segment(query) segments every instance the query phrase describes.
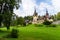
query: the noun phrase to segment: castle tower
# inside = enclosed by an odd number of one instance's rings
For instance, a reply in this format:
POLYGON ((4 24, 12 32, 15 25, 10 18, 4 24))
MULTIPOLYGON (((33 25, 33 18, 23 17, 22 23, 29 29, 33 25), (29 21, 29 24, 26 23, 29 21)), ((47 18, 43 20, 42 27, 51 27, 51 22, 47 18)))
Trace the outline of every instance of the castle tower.
POLYGON ((47 8, 46 10, 46 15, 49 15, 47 8))
POLYGON ((48 20, 49 18, 49 14, 47 9, 46 8, 46 12, 45 19, 48 20))
POLYGON ((33 18, 33 24, 36 24, 38 20, 37 21, 38 17, 38 13, 36 12, 36 8, 34 11, 33 18))
POLYGON ((34 16, 38 16, 38 13, 36 12, 36 8, 33 15, 34 16))

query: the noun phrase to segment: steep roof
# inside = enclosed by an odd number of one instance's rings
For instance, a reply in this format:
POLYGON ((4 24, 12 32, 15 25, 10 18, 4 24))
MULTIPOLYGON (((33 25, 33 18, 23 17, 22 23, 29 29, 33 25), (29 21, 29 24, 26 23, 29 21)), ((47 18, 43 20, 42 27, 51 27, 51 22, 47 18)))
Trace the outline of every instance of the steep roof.
POLYGON ((32 16, 37 16, 39 14, 35 11, 37 10, 35 8, 34 15, 32 16))

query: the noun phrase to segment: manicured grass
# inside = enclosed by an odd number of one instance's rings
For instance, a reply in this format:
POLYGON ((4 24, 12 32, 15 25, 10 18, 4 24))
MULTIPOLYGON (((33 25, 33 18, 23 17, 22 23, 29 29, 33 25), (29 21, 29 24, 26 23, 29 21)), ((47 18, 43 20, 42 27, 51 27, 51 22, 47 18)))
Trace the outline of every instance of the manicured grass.
POLYGON ((19 30, 19 37, 17 38, 6 38, 6 40, 60 40, 60 26, 54 27, 35 27, 35 25, 28 25, 30 26, 22 27, 10 27, 12 28, 7 32, 6 28, 0 28, 0 30, 3 30, 3 32, 0 32, 0 38, 4 38, 1 36, 4 36, 9 33, 9 31, 10 31, 14 28, 19 30))

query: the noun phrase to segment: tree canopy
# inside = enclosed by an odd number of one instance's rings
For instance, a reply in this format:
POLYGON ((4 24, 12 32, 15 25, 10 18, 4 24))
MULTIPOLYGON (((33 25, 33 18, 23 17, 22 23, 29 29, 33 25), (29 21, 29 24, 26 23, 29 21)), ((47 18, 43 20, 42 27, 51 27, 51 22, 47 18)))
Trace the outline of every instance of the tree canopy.
POLYGON ((10 24, 12 16, 13 16, 13 9, 16 8, 18 9, 19 7, 20 2, 21 4, 21 0, 0 0, 0 25, 1 27, 1 23, 2 21, 7 28, 8 30, 10 25, 10 24))
POLYGON ((60 12, 58 12, 57 15, 57 20, 60 20, 60 12))

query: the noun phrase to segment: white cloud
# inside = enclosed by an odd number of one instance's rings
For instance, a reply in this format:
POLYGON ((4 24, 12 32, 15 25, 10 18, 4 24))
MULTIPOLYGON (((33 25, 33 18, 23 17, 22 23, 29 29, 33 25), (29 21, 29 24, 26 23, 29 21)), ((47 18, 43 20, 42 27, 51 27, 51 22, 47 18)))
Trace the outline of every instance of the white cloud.
POLYGON ((53 6, 48 4, 48 3, 41 2, 39 6, 38 4, 38 9, 39 15, 43 15, 46 14, 46 7, 50 15, 54 14, 54 7, 53 6))
POLYGON ((24 18, 25 15, 23 11, 19 9, 18 10, 14 9, 14 13, 19 16, 23 16, 24 18))
POLYGON ((22 10, 20 9, 14 11, 16 12, 13 12, 20 16, 22 16, 33 15, 34 10, 35 2, 34 0, 22 0, 22 5, 21 6, 22 10), (21 13, 22 13, 22 14, 21 15, 21 13))
POLYGON ((60 0, 52 0, 52 5, 56 8, 54 9, 56 13, 59 12, 60 12, 60 7, 59 3, 60 5, 60 0))
POLYGON ((60 11, 60 4, 59 6, 60 0, 51 0, 51 2, 52 4, 47 3, 43 2, 40 2, 39 6, 36 2, 36 0, 22 0, 22 2, 21 6, 18 10, 14 9, 14 13, 18 15, 19 16, 24 16, 33 15, 34 11, 34 7, 36 7, 36 9, 39 15, 44 15, 46 12, 46 8, 47 8, 50 15, 53 14, 54 14, 60 11))
POLYGON ((26 17, 28 15, 32 15, 34 10, 35 3, 34 0, 22 0, 22 4, 24 12, 25 14, 26 12, 26 17))

